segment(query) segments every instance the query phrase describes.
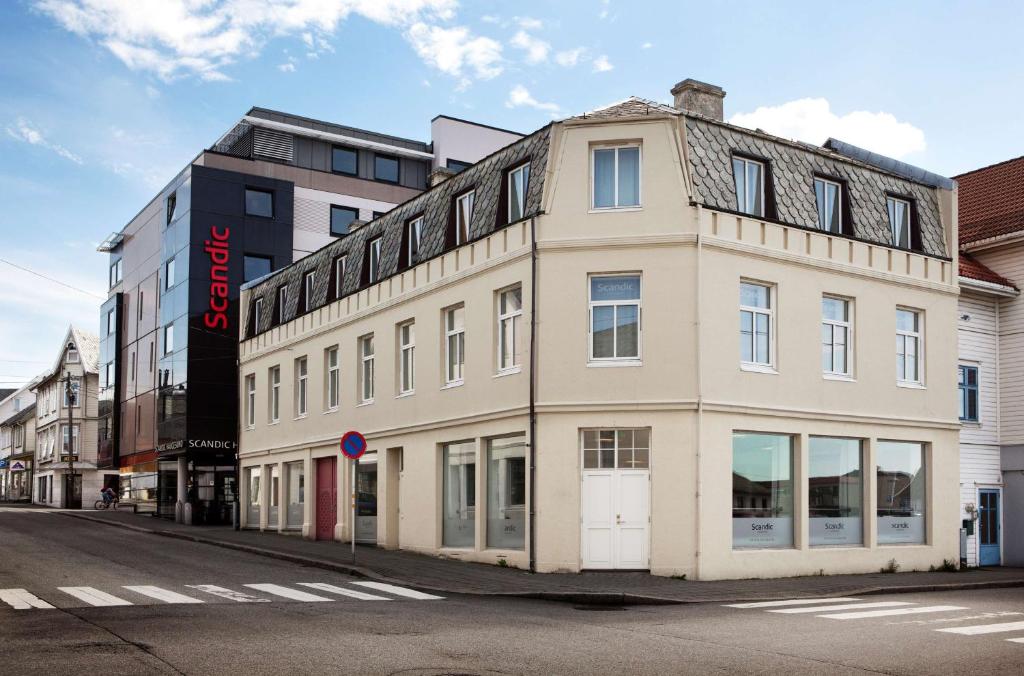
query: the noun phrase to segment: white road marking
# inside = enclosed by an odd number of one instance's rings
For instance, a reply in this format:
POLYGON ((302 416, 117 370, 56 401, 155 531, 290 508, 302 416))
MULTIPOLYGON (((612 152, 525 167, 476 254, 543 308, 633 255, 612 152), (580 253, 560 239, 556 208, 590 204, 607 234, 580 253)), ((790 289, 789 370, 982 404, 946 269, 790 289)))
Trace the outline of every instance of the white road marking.
POLYGON ((163 589, 155 586, 142 585, 140 586, 124 586, 125 589, 146 596, 172 604, 202 604, 202 600, 191 597, 172 591, 163 589))
POLYGON ((886 602, 858 603, 807 607, 789 608, 774 610, 769 610, 766 612, 791 614, 802 613, 813 613, 830 612, 838 610, 860 609, 867 608, 884 608, 914 605, 908 602, 903 602, 890 601, 886 602))
POLYGON ((17 588, 11 589, 0 589, 0 601, 9 604, 13 609, 22 610, 35 608, 40 609, 52 609, 55 607, 40 599, 26 590, 17 588))
POLYGON ((1024 643, 1024 638, 1009 638, 1011 639, 1006 639, 1007 641, 1017 643, 1024 643))
POLYGON ((6 507, 0 507, 0 512, 7 513, 19 513, 42 514, 47 514, 56 512, 61 510, 53 509, 20 508, 6 507))
POLYGON ((355 590, 348 589, 325 583, 297 583, 301 586, 307 587, 323 591, 337 594, 361 600, 374 601, 387 601, 392 600, 385 597, 375 595, 355 590))
POLYGON ((399 596, 421 600, 439 600, 445 598, 443 597, 425 593, 385 583, 366 581, 358 581, 353 584, 393 594, 399 596))
POLYGON ((214 585, 184 585, 188 587, 223 598, 238 602, 270 602, 270 599, 256 597, 245 593, 214 585))
POLYGON ((334 601, 332 599, 274 584, 258 583, 260 584, 245 584, 244 586, 267 593, 298 601, 309 602, 315 602, 334 601))
POLYGON ((941 606, 926 606, 885 610, 818 615, 818 617, 843 620, 871 618, 926 613, 945 612, 961 610, 967 610, 967 607, 947 605, 941 606))
POLYGON ((91 587, 58 587, 58 589, 87 603, 93 606, 103 607, 112 606, 126 606, 135 605, 128 601, 91 587))
MULTIPOLYGON (((1024 622, 1019 621, 1017 622, 977 625, 962 627, 937 629, 936 631, 965 635, 976 635, 1005 632, 1011 631, 1024 630, 1024 622)), ((1024 642, 1023 639, 1017 642, 1024 642)))
POLYGON ((723 607, 735 608, 766 608, 827 603, 844 602, 853 602, 861 600, 859 598, 835 598, 793 599, 787 600, 728 604, 723 607))

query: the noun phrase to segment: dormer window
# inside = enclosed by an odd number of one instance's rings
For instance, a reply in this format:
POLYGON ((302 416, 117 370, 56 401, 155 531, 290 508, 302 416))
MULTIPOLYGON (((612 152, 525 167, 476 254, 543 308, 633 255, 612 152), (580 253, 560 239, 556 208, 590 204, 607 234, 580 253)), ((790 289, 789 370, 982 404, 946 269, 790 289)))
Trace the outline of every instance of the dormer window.
POLYGON ((455 246, 465 244, 469 239, 469 230, 472 219, 475 193, 475 191, 470 191, 456 198, 455 246))
POLYGON ((287 300, 287 286, 282 286, 278 288, 277 319, 279 324, 285 322, 285 311, 287 300))
POLYGON ((263 298, 256 298, 254 302, 253 313, 253 333, 259 332, 262 320, 264 302, 263 298))
POLYGON ((593 209, 635 208, 640 206, 640 145, 627 145, 619 147, 603 147, 594 149, 592 159, 592 203, 593 209))
POLYGON ((78 350, 72 345, 68 347, 66 359, 67 363, 79 363, 80 359, 78 350))
POLYGON ((911 204, 908 200, 895 197, 887 197, 887 208, 892 237, 892 242, 894 246, 906 249, 912 248, 913 240, 911 233, 911 204))
POLYGON ((380 264, 382 248, 382 237, 377 237, 369 242, 368 249, 368 283, 372 284, 377 282, 380 277, 380 264))
POLYGON ((818 220, 817 227, 826 232, 839 234, 843 232, 842 213, 842 184, 823 178, 815 178, 814 183, 818 220))
POLYGON ((739 212, 759 217, 765 217, 765 163, 756 160, 740 157, 733 157, 733 163, 734 179, 736 192, 737 208, 739 212))
POLYGON ((511 170, 508 174, 508 222, 513 223, 523 218, 525 211, 525 207, 526 191, 528 187, 530 165, 527 163, 511 170))
POLYGON ((421 216, 409 221, 407 225, 407 247, 406 254, 407 266, 411 267, 419 263, 421 236, 423 217, 421 216))
POLYGON ((304 309, 306 313, 313 309, 313 301, 315 277, 315 272, 312 271, 305 274, 303 287, 304 303, 304 309))
POLYGON ((347 256, 343 255, 334 259, 333 266, 333 290, 334 294, 333 297, 336 300, 342 298, 345 273, 347 266, 347 256))

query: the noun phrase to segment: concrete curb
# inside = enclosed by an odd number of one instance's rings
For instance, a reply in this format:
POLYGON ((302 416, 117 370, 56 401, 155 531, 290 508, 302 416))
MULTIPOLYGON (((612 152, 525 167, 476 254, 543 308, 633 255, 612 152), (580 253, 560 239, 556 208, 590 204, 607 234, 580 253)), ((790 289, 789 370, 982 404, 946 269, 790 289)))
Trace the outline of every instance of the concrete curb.
MULTIPOLYGON (((714 599, 681 599, 620 592, 552 591, 523 591, 493 592, 447 587, 438 587, 385 576, 364 567, 283 552, 275 550, 167 530, 152 529, 90 516, 79 512, 61 511, 57 514, 133 531, 204 544, 333 571, 375 581, 398 585, 428 592, 486 597, 535 599, 583 605, 678 605, 712 603, 719 604, 777 600, 778 596, 753 595, 714 599)), ((994 581, 935 584, 904 585, 889 587, 872 586, 849 590, 831 590, 825 593, 793 594, 807 598, 827 598, 834 595, 855 596, 1024 587, 1024 578, 994 581)))

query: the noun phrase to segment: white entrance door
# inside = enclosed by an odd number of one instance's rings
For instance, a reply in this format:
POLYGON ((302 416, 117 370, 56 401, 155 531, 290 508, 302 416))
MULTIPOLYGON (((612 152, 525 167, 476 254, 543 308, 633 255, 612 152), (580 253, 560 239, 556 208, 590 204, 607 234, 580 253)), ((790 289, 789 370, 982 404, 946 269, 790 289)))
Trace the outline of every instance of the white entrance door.
POLYGON ((649 470, 587 470, 583 471, 582 565, 588 569, 649 569, 649 470))

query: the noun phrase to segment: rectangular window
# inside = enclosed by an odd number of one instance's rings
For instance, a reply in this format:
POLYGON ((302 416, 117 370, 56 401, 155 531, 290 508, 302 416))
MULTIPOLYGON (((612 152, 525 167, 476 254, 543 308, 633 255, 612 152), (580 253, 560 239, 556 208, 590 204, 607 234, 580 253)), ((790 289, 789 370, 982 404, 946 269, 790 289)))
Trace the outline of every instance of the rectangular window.
POLYGON ((277 296, 278 300, 277 307, 277 315, 278 323, 284 323, 286 315, 286 309, 288 297, 287 286, 279 286, 277 296))
POLYGON ((465 356, 465 310, 463 306, 445 310, 445 340, 446 386, 463 383, 465 356))
POLYGON ((340 383, 340 369, 339 362, 338 347, 327 348, 325 356, 326 368, 326 399, 328 411, 337 409, 339 405, 340 383))
POLYGON ((72 407, 77 407, 79 403, 80 380, 77 378, 70 378, 70 386, 67 386, 67 381, 65 381, 64 385, 61 389, 63 397, 62 400, 62 404, 64 408, 72 407))
POLYGON ((350 229, 351 224, 359 218, 359 213, 358 209, 344 206, 331 205, 330 210, 330 231, 333 236, 342 236, 348 234, 350 229))
POLYGON ((382 237, 378 237, 369 242, 368 262, 369 266, 369 277, 368 282, 371 284, 376 283, 380 277, 380 265, 382 245, 382 237))
POLYGON ((522 291, 521 286, 499 292, 497 325, 498 341, 497 363, 499 372, 511 370, 519 367, 520 362, 522 310, 522 291))
POLYGON ((860 440, 853 439, 815 437, 809 437, 808 469, 809 536, 811 545, 861 545, 863 540, 862 502, 863 498, 862 451, 860 440))
POLYGON ((247 427, 251 429, 255 427, 256 384, 255 379, 255 375, 252 374, 245 377, 246 387, 246 419, 247 427))
POLYGON ((113 287, 122 280, 122 259, 119 259, 110 265, 109 274, 109 287, 113 287))
POLYGON ((69 425, 61 425, 62 443, 62 453, 78 456, 79 440, 79 427, 75 425, 69 428, 69 425))
POLYGON ((898 247, 907 249, 911 248, 911 205, 909 201, 893 197, 887 197, 887 206, 893 245, 898 247))
POLYGON ((269 418, 271 423, 275 423, 279 421, 280 413, 280 367, 276 366, 269 369, 269 418))
POLYGON ((448 158, 446 161, 446 168, 451 169, 453 172, 458 173, 473 165, 472 163, 448 158))
POLYGON ((272 262, 270 257, 250 255, 244 255, 243 260, 243 267, 244 281, 249 282, 269 274, 272 270, 272 262))
POLYGON ((295 360, 294 370, 295 376, 295 417, 303 417, 307 415, 308 411, 308 363, 306 357, 301 357, 295 360))
POLYGON ((173 324, 168 324, 163 327, 163 354, 166 355, 174 351, 174 328, 173 324))
POLYGON ((476 452, 475 445, 471 441, 444 445, 442 454, 443 476, 443 486, 442 543, 444 547, 473 547, 475 543, 476 452))
POLYGON ((115 311, 116 310, 112 309, 107 312, 106 319, 107 334, 111 335, 115 332, 116 328, 116 316, 115 311))
POLYGON ((141 322, 143 318, 144 306, 144 293, 141 289, 139 292, 138 304, 137 317, 137 321, 141 322))
POLYGON ((785 435, 735 432, 733 436, 733 527, 733 548, 787 548, 793 546, 793 516, 794 506, 792 437, 785 435))
POLYGON ((280 487, 280 477, 277 463, 269 466, 270 472, 270 479, 268 487, 268 527, 276 528, 279 521, 280 487))
POLYGON ((343 297, 344 280, 347 267, 347 256, 340 256, 334 260, 334 298, 339 299, 343 297))
POLYGON ((304 311, 308 312, 312 310, 314 306, 315 274, 315 270, 304 274, 304 284, 303 288, 304 304, 304 311))
POLYGON ((408 394, 413 392, 415 388, 415 323, 410 321, 399 326, 400 361, 399 368, 399 394, 408 394))
POLYGON ((852 348, 852 323, 850 309, 850 301, 825 295, 822 299, 822 372, 829 375, 848 376, 852 374, 851 364, 852 348))
POLYGON ((262 324, 263 308, 264 303, 263 298, 256 298, 254 302, 254 322, 253 327, 254 331, 259 331, 262 324))
POLYGON ((636 145, 609 148, 595 148, 592 154, 592 168, 593 186, 592 205, 594 209, 606 209, 640 207, 640 147, 636 145))
POLYGON ((639 275, 617 275, 613 276, 591 276, 589 280, 590 361, 613 360, 639 360, 641 331, 641 279, 639 275))
POLYGON ((772 290, 769 286, 748 282, 740 282, 740 323, 741 363, 745 365, 758 366, 772 366, 772 343, 773 321, 772 290))
POLYGON ((650 430, 644 427, 636 429, 605 429, 587 430, 583 432, 583 469, 649 469, 650 443, 650 430))
POLYGON ((492 439, 487 442, 487 519, 486 543, 488 548, 525 550, 526 516, 526 455, 525 434, 513 437, 492 439))
POLYGON ((289 528, 301 528, 304 522, 304 505, 305 499, 304 490, 304 461, 285 463, 287 494, 286 504, 287 504, 285 525, 289 528))
POLYGON ((342 147, 332 147, 332 172, 355 176, 358 172, 358 151, 354 149, 342 147))
POLYGON ((959 414, 960 421, 975 422, 979 421, 979 369, 975 366, 959 365, 958 372, 959 414))
POLYGON ((399 160, 397 157, 382 155, 375 155, 374 162, 374 176, 376 180, 392 183, 399 183, 399 160))
POLYGON ((407 229, 407 265, 411 267, 419 262, 422 224, 423 222, 423 217, 417 217, 408 222, 407 229))
POLYGON ((826 232, 835 233, 842 233, 842 185, 836 182, 821 178, 814 178, 814 185, 818 218, 818 228, 826 232))
MULTIPOLYGON (((175 269, 175 260, 172 258, 165 263, 165 289, 171 289, 175 283, 174 275, 175 269)), ((141 309, 141 300, 140 302, 140 311, 141 309)))
POLYGON ((737 210, 742 213, 761 217, 765 216, 764 187, 765 165, 761 162, 744 158, 733 157, 733 166, 737 205, 737 210))
POLYGON ((360 399, 361 403, 371 403, 374 399, 374 335, 370 334, 359 339, 360 369, 360 399))
POLYGON ((898 308, 896 312, 897 316, 896 336, 897 356, 897 379, 899 383, 912 384, 922 384, 921 372, 923 347, 923 336, 921 330, 921 313, 913 310, 898 308))
POLYGON ((273 203, 273 192, 265 190, 246 188, 245 193, 245 215, 272 218, 274 214, 273 203))
POLYGON ((513 223, 523 218, 525 213, 525 202, 529 179, 529 172, 530 166, 528 163, 520 166, 509 172, 508 177, 508 222, 513 223))
POLYGON ((475 191, 471 191, 460 196, 456 200, 456 215, 455 246, 461 245, 469 241, 470 232, 470 228, 472 220, 475 191))
POLYGON ((888 441, 878 441, 876 457, 877 473, 876 477, 877 503, 877 544, 925 544, 925 521, 926 479, 923 444, 919 443, 888 441))

